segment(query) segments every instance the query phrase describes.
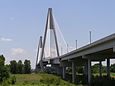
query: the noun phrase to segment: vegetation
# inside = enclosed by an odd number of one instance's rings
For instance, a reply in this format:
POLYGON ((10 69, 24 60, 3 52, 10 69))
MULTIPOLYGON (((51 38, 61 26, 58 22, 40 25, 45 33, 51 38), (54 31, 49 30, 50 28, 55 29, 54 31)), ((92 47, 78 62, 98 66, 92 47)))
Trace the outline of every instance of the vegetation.
MULTIPOLYGON (((92 73, 98 73, 99 71, 99 64, 94 64, 92 67, 92 73)), ((102 72, 105 73, 106 73, 106 68, 107 70, 106 66, 103 66, 102 64, 102 72)))
POLYGON ((13 74, 17 74, 18 73, 17 62, 15 60, 11 60, 13 61, 10 61, 10 72, 13 74))
MULTIPOLYGON (((98 73, 99 71, 99 64, 96 64, 92 66, 92 73, 98 73)), ((115 73, 115 63, 110 66, 110 71, 113 73, 115 73)), ((105 68, 107 67, 102 65, 102 72, 105 73, 106 73, 107 68, 105 68)))
POLYGON ((17 63, 15 60, 13 60, 11 61, 10 62, 9 68, 11 73, 14 74, 30 74, 31 72, 31 65, 29 64, 31 64, 30 60, 25 60, 24 63, 24 65, 20 59, 17 63))
POLYGON ((8 68, 6 67, 4 63, 5 63, 5 58, 2 54, 0 57, 0 83, 1 83, 5 80, 6 80, 10 77, 9 74, 8 68))
MULTIPOLYGON (((63 80, 58 76, 57 76, 50 74, 42 73, 38 73, 40 74, 14 74, 10 76, 12 77, 16 76, 15 77, 14 79, 9 79, 16 84, 12 84, 10 81, 10 85, 7 84, 6 86, 77 86, 75 85, 63 80), (15 81, 16 79, 16 83, 15 81)), ((6 83, 7 82, 3 83, 6 84, 6 83)))
MULTIPOLYGON (((84 85, 87 84, 87 80, 88 80, 86 76, 83 73, 83 66, 80 66, 76 68, 78 73, 77 72, 76 81, 75 79, 75 84, 71 84, 70 82, 72 81, 71 78, 72 80, 71 73, 71 67, 68 67, 67 70, 66 79, 67 81, 62 80, 61 77, 50 74, 42 73, 35 74, 31 74, 31 64, 30 60, 25 60, 23 64, 21 60, 18 61, 18 62, 14 60, 10 61, 10 65, 5 65, 5 58, 2 54, 0 57, 0 86, 77 86, 75 85, 76 83, 77 85, 78 86, 82 86, 82 85, 78 85, 78 84, 82 84, 84 85), (10 75, 9 73, 11 72, 12 74, 10 75)), ((115 83, 115 64, 112 64, 110 68, 111 72, 112 72, 111 74, 111 78, 106 77, 106 67, 104 66, 102 66, 102 70, 103 74, 102 75, 104 76, 100 77, 99 76, 99 64, 96 64, 92 66, 92 70, 93 74, 91 86, 111 86, 109 85, 113 86, 115 83)))
POLYGON ((31 69, 30 60, 25 60, 24 63, 24 74, 30 74, 31 73, 31 69))
POLYGON ((23 69, 24 71, 23 65, 21 60, 19 60, 17 64, 18 72, 18 74, 23 74, 23 69))
MULTIPOLYGON (((91 69, 92 73, 96 74, 99 73, 99 64, 97 64, 99 63, 95 64, 91 67, 92 71, 91 69)), ((84 72, 83 66, 78 66, 76 67, 77 73, 77 74, 80 73, 78 74, 83 74, 84 72)), ((110 71, 111 73, 115 73, 115 63, 110 66, 110 71)), ((102 65, 102 73, 106 73, 107 71, 107 67, 102 65)), ((67 73, 71 74, 72 70, 71 67, 68 67, 66 71, 67 73)))
POLYGON ((115 63, 111 65, 111 69, 110 67, 111 72, 115 73, 115 63))

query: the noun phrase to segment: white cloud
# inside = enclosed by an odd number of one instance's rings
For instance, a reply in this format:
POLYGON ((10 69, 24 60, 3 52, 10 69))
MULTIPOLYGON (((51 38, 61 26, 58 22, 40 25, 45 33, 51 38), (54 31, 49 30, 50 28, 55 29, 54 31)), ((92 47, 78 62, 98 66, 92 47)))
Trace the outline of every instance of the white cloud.
POLYGON ((14 41, 12 39, 6 38, 1 37, 0 40, 1 41, 14 41))
POLYGON ((24 49, 20 48, 12 48, 11 51, 12 56, 13 55, 17 55, 24 54, 26 51, 24 49))

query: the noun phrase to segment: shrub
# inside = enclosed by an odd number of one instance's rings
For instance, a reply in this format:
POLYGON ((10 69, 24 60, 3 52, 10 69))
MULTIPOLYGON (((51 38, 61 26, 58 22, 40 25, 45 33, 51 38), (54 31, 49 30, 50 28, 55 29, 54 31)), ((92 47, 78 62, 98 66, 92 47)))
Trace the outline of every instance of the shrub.
POLYGON ((7 68, 8 67, 2 66, 0 68, 0 83, 2 83, 4 79, 5 80, 6 80, 10 77, 9 72, 7 68))
POLYGON ((11 83, 13 86, 16 82, 16 78, 17 77, 13 76, 11 78, 11 83))
POLYGON ((8 80, 3 80, 2 85, 3 86, 9 86, 9 84, 8 80))

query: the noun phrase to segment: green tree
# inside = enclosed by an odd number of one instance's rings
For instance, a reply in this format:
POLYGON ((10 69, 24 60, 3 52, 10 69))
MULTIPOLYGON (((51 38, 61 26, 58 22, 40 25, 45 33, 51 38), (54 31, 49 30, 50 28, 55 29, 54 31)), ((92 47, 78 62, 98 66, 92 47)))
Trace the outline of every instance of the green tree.
POLYGON ((6 64, 5 66, 6 66, 9 72, 10 72, 10 64, 6 64))
POLYGON ((30 60, 25 60, 24 63, 24 73, 26 74, 30 74, 31 72, 31 67, 30 63, 31 65, 30 60))
POLYGON ((10 61, 10 72, 13 74, 17 74, 18 72, 17 62, 15 60, 11 60, 13 61, 10 61))
POLYGON ((106 66, 102 66, 102 72, 105 73, 107 72, 107 67, 106 66))
POLYGON ((94 64, 92 67, 92 72, 94 73, 98 73, 99 71, 99 64, 97 63, 98 64, 94 64))
POLYGON ((5 58, 2 54, 0 57, 0 83, 2 83, 2 81, 7 79, 8 77, 9 79, 9 72, 7 68, 4 63, 5 63, 5 58))
MULTIPOLYGON (((99 73, 99 63, 95 64, 92 66, 92 72, 95 73, 99 73)), ((105 73, 106 73, 106 66, 103 66, 102 64, 102 72, 105 73)))
POLYGON ((0 66, 4 66, 5 62, 5 57, 2 55, 0 55, 0 66))
POLYGON ((23 74, 23 70, 24 72, 23 68, 24 70, 22 62, 20 59, 17 64, 18 70, 18 74, 23 74))
POLYGON ((113 64, 112 64, 110 68, 111 72, 115 73, 115 63, 113 64))
POLYGON ((79 73, 83 73, 83 66, 80 66, 76 67, 77 72, 79 73))

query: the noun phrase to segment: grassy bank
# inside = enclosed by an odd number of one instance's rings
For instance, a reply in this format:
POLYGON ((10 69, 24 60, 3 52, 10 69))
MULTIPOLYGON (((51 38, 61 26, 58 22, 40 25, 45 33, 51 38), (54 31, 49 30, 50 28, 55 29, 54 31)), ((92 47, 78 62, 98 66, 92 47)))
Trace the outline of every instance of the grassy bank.
MULTIPOLYGON (((10 85, 6 83, 4 85, 0 85, 1 86, 83 86, 81 85, 77 85, 73 84, 61 79, 61 77, 55 75, 43 73, 38 73, 40 74, 19 74, 11 75, 11 77, 15 76, 16 78, 16 83, 13 85, 10 84, 10 85)), ((114 77, 115 77, 115 73, 111 73, 111 76, 114 77)), ((100 74, 97 73, 95 74, 94 75, 94 76, 98 76, 100 74)), ((106 73, 103 73, 103 75, 106 75, 106 73)), ((80 79, 78 76, 77 79, 80 79)), ((97 79, 96 81, 98 81, 97 79)))
POLYGON ((21 74, 11 75, 16 77, 16 81, 15 85, 9 85, 12 86, 77 86, 75 85, 70 83, 63 80, 58 76, 53 75, 49 74, 39 73, 41 74, 21 74))

